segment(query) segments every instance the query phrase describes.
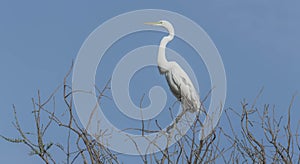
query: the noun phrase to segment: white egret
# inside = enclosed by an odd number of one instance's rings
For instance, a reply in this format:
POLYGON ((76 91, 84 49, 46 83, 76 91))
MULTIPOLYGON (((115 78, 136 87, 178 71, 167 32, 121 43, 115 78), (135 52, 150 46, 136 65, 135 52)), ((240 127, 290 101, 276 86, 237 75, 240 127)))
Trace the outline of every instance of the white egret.
POLYGON ((166 45, 174 38, 175 32, 174 34, 174 29, 171 23, 167 21, 163 20, 162 20, 158 22, 148 22, 144 24, 164 27, 164 28, 168 30, 169 34, 168 36, 163 37, 163 39, 161 40, 158 52, 158 58, 157 60, 160 73, 165 75, 167 81, 170 89, 176 98, 182 103, 183 109, 183 110, 191 112, 198 112, 200 109, 201 104, 200 102, 199 95, 189 77, 179 64, 173 61, 167 61, 165 53, 166 49, 166 45))

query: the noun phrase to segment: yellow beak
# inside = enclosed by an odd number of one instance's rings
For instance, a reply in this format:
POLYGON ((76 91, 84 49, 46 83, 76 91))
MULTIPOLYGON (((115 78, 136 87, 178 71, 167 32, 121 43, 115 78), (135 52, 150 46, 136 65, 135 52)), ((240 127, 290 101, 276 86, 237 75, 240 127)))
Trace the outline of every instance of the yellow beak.
POLYGON ((150 25, 160 25, 162 23, 158 22, 146 22, 143 24, 150 25))

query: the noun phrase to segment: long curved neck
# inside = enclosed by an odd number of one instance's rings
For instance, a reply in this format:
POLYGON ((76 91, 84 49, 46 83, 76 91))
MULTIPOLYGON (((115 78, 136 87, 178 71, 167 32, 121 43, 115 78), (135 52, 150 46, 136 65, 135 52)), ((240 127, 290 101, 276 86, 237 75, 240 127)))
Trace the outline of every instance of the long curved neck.
POLYGON ((165 52, 166 50, 166 46, 174 37, 174 33, 171 33, 167 36, 163 37, 163 38, 160 43, 158 54, 158 60, 157 58, 158 64, 158 68, 159 66, 160 73, 166 73, 169 69, 169 63, 166 58, 165 52))

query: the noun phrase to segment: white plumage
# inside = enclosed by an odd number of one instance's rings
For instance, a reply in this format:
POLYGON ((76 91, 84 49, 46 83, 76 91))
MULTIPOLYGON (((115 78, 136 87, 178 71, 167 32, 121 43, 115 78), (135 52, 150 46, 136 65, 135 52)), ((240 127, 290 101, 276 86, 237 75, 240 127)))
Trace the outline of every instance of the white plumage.
POLYGON ((157 62, 158 62, 158 66, 160 73, 165 75, 170 89, 176 98, 180 101, 181 101, 183 108, 185 111, 194 112, 199 111, 201 105, 198 93, 189 77, 179 64, 173 61, 167 61, 165 54, 166 45, 174 38, 174 29, 171 23, 167 21, 163 20, 161 20, 163 21, 146 23, 150 25, 161 26, 167 29, 169 33, 169 35, 164 37, 163 38, 160 43, 157 62))

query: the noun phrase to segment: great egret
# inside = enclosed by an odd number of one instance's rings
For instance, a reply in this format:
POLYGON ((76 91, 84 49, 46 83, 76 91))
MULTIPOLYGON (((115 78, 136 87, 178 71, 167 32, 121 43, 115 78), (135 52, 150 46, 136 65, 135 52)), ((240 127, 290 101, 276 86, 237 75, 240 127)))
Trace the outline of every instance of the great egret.
POLYGON ((163 37, 160 43, 159 49, 158 52, 158 58, 157 60, 160 73, 165 75, 167 81, 170 89, 176 98, 182 103, 183 109, 183 110, 191 112, 198 112, 200 109, 201 104, 200 102, 199 95, 189 77, 179 64, 173 61, 169 61, 166 59, 165 52, 166 46, 174 37, 174 29, 171 23, 165 20, 162 20, 158 22, 148 22, 144 24, 164 27, 164 28, 168 30, 169 34, 168 36, 163 37))

